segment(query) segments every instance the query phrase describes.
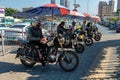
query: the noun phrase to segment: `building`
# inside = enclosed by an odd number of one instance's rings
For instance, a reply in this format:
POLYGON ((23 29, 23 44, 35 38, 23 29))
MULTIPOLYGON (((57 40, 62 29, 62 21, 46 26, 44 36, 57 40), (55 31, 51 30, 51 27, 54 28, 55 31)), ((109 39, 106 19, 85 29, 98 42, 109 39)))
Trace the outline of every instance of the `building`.
POLYGON ((60 5, 65 6, 65 0, 60 0, 60 5))
POLYGON ((64 6, 65 7, 69 8, 70 4, 69 0, 60 0, 60 5, 64 6))
POLYGON ((118 0, 117 7, 117 9, 120 9, 120 0, 118 0))
POLYGON ((107 10, 110 11, 111 15, 114 11, 114 8, 115 4, 114 0, 110 0, 112 1, 109 1, 109 5, 108 6, 110 9, 107 10))
POLYGON ((22 8, 22 11, 26 11, 32 9, 33 9, 33 7, 29 7, 27 8, 22 8))
POLYGON ((56 3, 55 0, 51 0, 51 4, 55 4, 56 3))
POLYGON ((108 4, 106 4, 108 3, 104 1, 100 1, 99 4, 98 11, 98 15, 102 18, 105 16, 112 16, 114 11, 114 0, 110 0, 108 4))
POLYGON ((65 7, 69 8, 70 4, 69 0, 65 0, 65 7))
POLYGON ((106 13, 107 6, 107 2, 101 1, 99 3, 98 15, 99 17, 103 17, 106 13))

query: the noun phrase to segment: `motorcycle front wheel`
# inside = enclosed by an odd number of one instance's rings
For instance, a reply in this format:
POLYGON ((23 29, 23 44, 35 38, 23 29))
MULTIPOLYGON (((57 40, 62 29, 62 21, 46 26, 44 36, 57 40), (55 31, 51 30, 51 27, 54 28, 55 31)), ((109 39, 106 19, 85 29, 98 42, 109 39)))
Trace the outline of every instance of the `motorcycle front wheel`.
POLYGON ((82 53, 83 52, 85 48, 82 44, 79 43, 75 45, 75 51, 78 53, 82 53))
POLYGON ((84 40, 84 42, 87 46, 91 46, 93 43, 93 42, 92 38, 88 38, 84 40))
POLYGON ((68 72, 75 70, 79 63, 79 59, 77 54, 75 52, 71 51, 67 51, 65 52, 59 56, 58 60, 59 62, 60 67, 64 70, 68 72))
POLYGON ((102 36, 102 33, 98 32, 97 35, 102 36))
POLYGON ((94 40, 96 41, 100 41, 101 40, 101 36, 99 35, 95 35, 94 40))

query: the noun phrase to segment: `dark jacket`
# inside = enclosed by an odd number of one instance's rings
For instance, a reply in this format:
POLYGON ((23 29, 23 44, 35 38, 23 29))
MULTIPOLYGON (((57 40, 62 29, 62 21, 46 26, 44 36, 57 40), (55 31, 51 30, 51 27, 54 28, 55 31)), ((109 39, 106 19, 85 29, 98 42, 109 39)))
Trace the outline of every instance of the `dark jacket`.
POLYGON ((63 32, 66 32, 66 29, 64 27, 58 26, 57 27, 57 34, 62 34, 63 36, 63 32))
POLYGON ((30 41, 39 41, 41 37, 43 37, 41 28, 37 29, 33 28, 35 27, 31 27, 28 29, 27 36, 27 40, 30 41))

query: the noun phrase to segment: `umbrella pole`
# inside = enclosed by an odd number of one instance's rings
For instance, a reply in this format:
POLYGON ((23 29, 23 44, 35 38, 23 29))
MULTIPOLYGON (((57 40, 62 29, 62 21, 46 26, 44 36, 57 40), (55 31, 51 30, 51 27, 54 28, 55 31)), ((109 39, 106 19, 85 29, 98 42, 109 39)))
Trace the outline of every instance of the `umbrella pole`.
POLYGON ((52 10, 52 19, 51 30, 53 33, 52 26, 54 27, 53 24, 53 20, 54 18, 53 7, 52 10))

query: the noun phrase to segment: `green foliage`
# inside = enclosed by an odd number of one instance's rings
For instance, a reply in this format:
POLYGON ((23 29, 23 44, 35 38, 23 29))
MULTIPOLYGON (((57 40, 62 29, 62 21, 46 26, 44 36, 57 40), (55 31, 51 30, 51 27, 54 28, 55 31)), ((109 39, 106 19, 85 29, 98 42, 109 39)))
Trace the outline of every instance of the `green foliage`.
POLYGON ((9 8, 5 8, 5 16, 13 16, 11 15, 15 14, 19 12, 17 9, 9 8))
POLYGON ((119 19, 115 17, 112 18, 109 18, 107 19, 113 22, 115 22, 119 19))
POLYGON ((119 14, 120 9, 118 9, 116 13, 117 13, 118 16, 119 14))

